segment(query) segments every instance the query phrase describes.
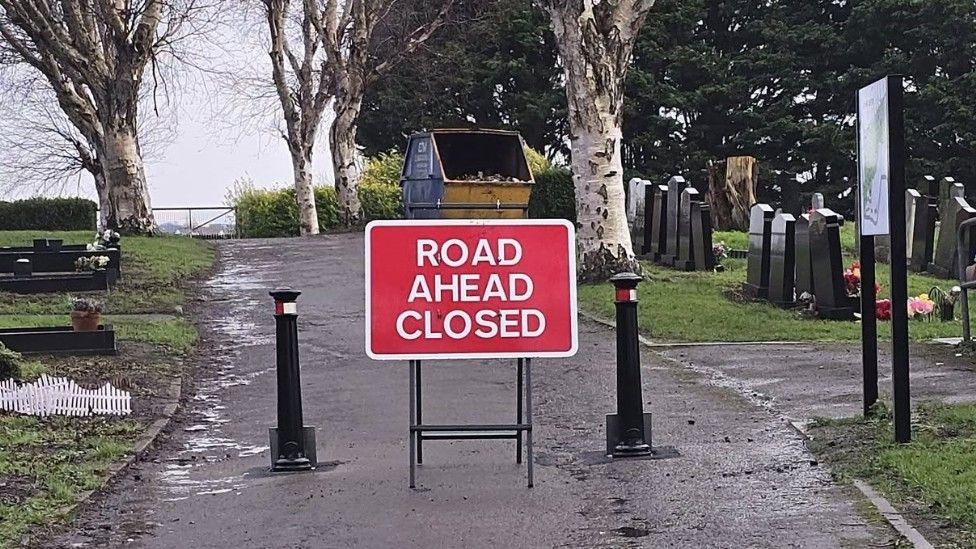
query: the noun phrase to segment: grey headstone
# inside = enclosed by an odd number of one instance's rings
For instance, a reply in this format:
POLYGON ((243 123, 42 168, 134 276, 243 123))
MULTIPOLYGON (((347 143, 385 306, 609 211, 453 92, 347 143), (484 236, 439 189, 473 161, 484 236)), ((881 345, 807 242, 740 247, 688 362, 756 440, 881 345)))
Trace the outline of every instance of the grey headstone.
POLYGON ((634 250, 640 251, 643 246, 645 215, 645 195, 644 188, 649 182, 634 178, 629 183, 630 187, 628 197, 628 219, 631 232, 632 245, 634 250))
POLYGON ((771 227, 770 267, 769 294, 769 300, 778 306, 791 307, 795 304, 795 254, 796 250, 795 241, 795 230, 796 218, 791 214, 779 213, 773 220, 771 227))
POLYGON ((803 214, 795 219, 795 283, 796 295, 799 296, 805 293, 814 294, 812 279, 812 269, 810 249, 809 226, 810 214, 803 214))
POLYGON ((909 269, 914 272, 925 272, 933 258, 936 242, 936 224, 938 220, 938 181, 932 176, 924 176, 920 188, 921 199, 915 207, 913 223, 907 227, 911 234, 911 246, 909 258, 909 269))
POLYGON ((691 231, 692 247, 696 270, 709 271, 713 270, 715 266, 715 257, 713 248, 712 227, 710 208, 706 201, 691 202, 691 231))
POLYGON ((678 220, 678 256, 674 264, 676 269, 690 271, 695 269, 695 260, 693 252, 691 233, 692 225, 692 203, 696 202, 700 203, 700 196, 696 189, 690 187, 683 190, 680 196, 678 220))
POLYGON ((770 249, 771 239, 771 225, 774 214, 774 210, 768 204, 754 204, 750 210, 749 251, 747 265, 747 276, 744 288, 746 294, 754 298, 768 298, 770 249))
POLYGON ((668 187, 665 185, 657 185, 653 187, 653 200, 652 204, 653 216, 651 230, 651 237, 649 245, 649 254, 653 262, 662 262, 667 253, 667 234, 668 228, 667 209, 668 187))
POLYGON ((953 181, 947 190, 949 198, 941 209, 941 217, 942 223, 934 258, 927 268, 928 272, 935 276, 946 279, 955 277, 956 273, 955 269, 957 249, 957 218, 960 210, 969 207, 964 197, 964 186, 953 181))
POLYGON ((679 206, 681 193, 688 185, 686 180, 681 176, 674 176, 668 181, 667 222, 667 250, 661 261, 667 265, 674 265, 678 258, 679 235, 678 231, 679 221, 679 206))
POLYGON ((814 211, 810 216, 809 229, 810 251, 812 265, 814 293, 819 317, 827 319, 847 320, 852 319, 857 308, 857 302, 847 295, 846 286, 843 277, 844 267, 840 239, 841 218, 830 209, 824 208, 814 211))
POLYGON ((812 194, 811 201, 811 209, 816 210, 824 208, 825 204, 824 197, 822 193, 817 192, 812 194))

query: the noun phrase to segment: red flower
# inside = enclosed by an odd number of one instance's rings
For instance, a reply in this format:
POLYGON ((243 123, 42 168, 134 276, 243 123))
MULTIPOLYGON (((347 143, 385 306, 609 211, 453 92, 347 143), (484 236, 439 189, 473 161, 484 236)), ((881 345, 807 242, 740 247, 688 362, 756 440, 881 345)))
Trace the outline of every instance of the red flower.
POLYGON ((879 320, 891 320, 891 311, 892 305, 890 299, 885 299, 876 301, 876 318, 879 320))

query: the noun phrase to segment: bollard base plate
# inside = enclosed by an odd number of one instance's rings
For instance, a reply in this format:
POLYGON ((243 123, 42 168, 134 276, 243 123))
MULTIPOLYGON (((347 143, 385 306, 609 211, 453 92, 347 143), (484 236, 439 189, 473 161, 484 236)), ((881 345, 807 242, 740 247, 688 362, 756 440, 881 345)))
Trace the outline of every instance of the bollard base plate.
POLYGON ((299 445, 298 451, 294 453, 293 457, 286 457, 279 454, 280 442, 277 428, 269 428, 269 435, 271 451, 271 472, 305 471, 313 469, 318 465, 317 459, 315 426, 304 426, 302 430, 302 439, 299 445))
POLYGON ((643 430, 643 445, 631 447, 617 448, 622 443, 619 423, 617 414, 610 414, 606 416, 606 455, 617 458, 636 457, 648 456, 652 453, 651 443, 652 439, 652 413, 644 413, 643 430))

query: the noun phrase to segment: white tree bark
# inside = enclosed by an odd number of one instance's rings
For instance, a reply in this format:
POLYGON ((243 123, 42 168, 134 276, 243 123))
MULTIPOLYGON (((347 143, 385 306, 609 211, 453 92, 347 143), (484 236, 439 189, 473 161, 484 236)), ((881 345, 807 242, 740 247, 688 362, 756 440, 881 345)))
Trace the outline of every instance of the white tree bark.
POLYGON ((137 136, 135 128, 116 128, 108 127, 103 135, 103 139, 98 156, 105 187, 108 209, 105 215, 106 226, 126 234, 148 234, 153 232, 154 226, 149 194, 137 136))
POLYGON ((295 193, 298 206, 300 227, 300 234, 305 235, 314 235, 320 233, 317 210, 314 193, 314 182, 312 172, 312 150, 310 146, 304 151, 293 152, 292 157, 295 193))
POLYGON ((340 215, 345 224, 350 226, 360 222, 362 208, 358 193, 358 182, 361 174, 357 160, 356 139, 357 128, 356 123, 363 97, 361 93, 355 101, 349 102, 337 100, 335 104, 336 115, 330 131, 330 142, 335 184, 339 201, 340 215))
POLYGON ((637 34, 655 0, 538 0, 549 15, 564 69, 569 113, 572 164, 576 194, 580 278, 584 280, 604 280, 619 272, 641 270, 634 255, 626 217, 625 196, 621 155, 623 92, 625 78, 637 34))

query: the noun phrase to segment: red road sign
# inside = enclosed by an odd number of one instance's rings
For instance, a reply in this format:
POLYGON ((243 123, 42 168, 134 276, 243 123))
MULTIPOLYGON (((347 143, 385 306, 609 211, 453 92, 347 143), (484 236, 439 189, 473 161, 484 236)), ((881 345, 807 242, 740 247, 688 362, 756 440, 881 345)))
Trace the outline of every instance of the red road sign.
POLYGON ((574 226, 565 220, 414 220, 408 221, 374 221, 366 227, 366 354, 380 360, 410 360, 460 358, 504 358, 563 357, 575 355, 578 342, 574 226))

